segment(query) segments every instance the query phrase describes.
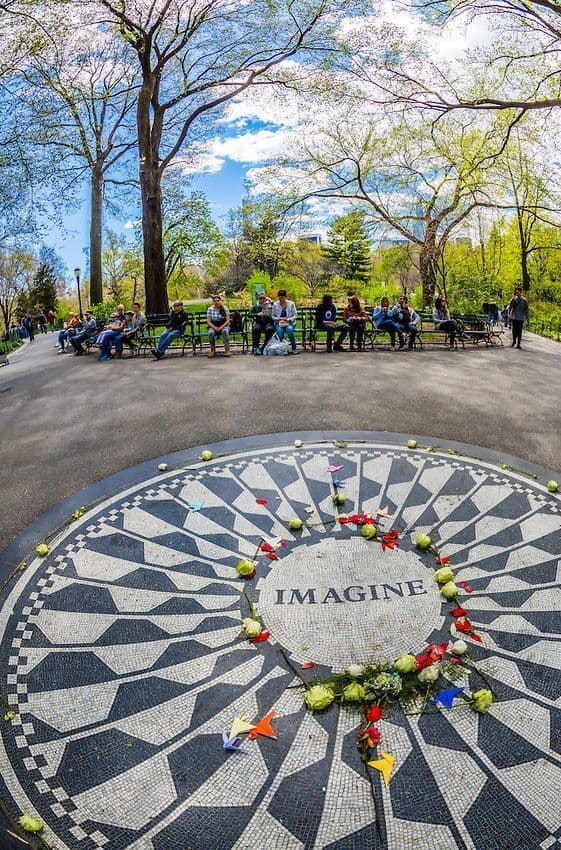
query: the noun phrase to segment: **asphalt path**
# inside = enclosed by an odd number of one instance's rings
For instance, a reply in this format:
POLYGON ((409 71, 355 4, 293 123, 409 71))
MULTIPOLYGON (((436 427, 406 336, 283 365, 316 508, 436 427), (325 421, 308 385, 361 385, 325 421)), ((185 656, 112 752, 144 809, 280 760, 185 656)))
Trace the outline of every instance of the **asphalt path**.
POLYGON ((83 487, 136 464, 189 447, 233 438, 267 433, 326 429, 388 431, 467 443, 514 455, 561 473, 561 432, 559 427, 561 346, 552 341, 525 334, 523 351, 467 345, 465 351, 450 352, 443 348, 411 352, 318 353, 282 358, 257 358, 235 354, 231 359, 171 355, 162 361, 128 357, 101 364, 93 353, 79 358, 72 354, 58 355, 54 335, 49 333, 24 346, 0 372, 0 482, 2 497, 0 516, 0 549, 44 512, 83 487))

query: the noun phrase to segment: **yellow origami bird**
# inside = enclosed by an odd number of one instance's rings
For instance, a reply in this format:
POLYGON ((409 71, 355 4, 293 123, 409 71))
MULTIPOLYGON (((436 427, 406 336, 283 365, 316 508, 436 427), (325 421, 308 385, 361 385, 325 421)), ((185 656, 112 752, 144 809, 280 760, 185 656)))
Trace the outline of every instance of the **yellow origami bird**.
POLYGON ((230 732, 230 739, 237 737, 241 734, 247 733, 254 728, 254 725, 248 722, 249 720, 248 714, 243 716, 235 718, 232 724, 230 732))
POLYGON ((368 762, 368 765, 381 772, 383 776, 386 788, 389 784, 395 760, 393 755, 385 752, 381 752, 381 759, 368 762))

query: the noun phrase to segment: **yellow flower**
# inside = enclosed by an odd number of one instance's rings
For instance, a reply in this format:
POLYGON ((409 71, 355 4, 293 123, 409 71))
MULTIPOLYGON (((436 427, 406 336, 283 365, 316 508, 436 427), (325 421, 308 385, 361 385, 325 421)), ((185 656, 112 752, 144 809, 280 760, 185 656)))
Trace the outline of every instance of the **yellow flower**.
POLYGON ((320 684, 309 687, 305 695, 305 701, 308 708, 314 711, 318 711, 323 709, 330 705, 334 699, 334 691, 328 686, 320 684))
POLYGON ((41 543, 36 546, 36 551, 39 556, 44 557, 49 553, 49 548, 47 544, 45 543, 41 543))
POLYGON ((444 597, 448 599, 452 599, 456 597, 458 593, 458 587, 453 581, 449 581, 441 587, 441 593, 444 597))
POLYGON ((255 562, 253 561, 243 559, 238 562, 236 569, 238 573, 241 577, 247 577, 252 576, 255 570, 255 562))
POLYGON ((432 544, 432 540, 430 536, 425 533, 420 533, 416 538, 415 542, 417 547, 424 549, 428 549, 432 544))
POLYGON ((493 696, 491 691, 487 689, 480 689, 472 694, 472 708, 479 713, 485 713, 487 709, 493 702, 493 696))
POLYGON ((454 580, 454 574, 450 567, 447 566, 439 568, 434 575, 436 581, 440 584, 446 584, 446 583, 454 580))
POLYGON ((374 539, 377 534, 377 529, 375 525, 368 523, 363 525, 361 535, 367 539, 374 539))
POLYGON ((19 823, 22 828, 27 832, 36 833, 40 832, 43 828, 43 823, 41 819, 27 814, 23 814, 19 819, 19 823))
POLYGON ((354 682, 347 685, 343 690, 343 697, 345 701, 350 702, 360 702, 364 700, 365 696, 365 689, 359 682, 354 682))

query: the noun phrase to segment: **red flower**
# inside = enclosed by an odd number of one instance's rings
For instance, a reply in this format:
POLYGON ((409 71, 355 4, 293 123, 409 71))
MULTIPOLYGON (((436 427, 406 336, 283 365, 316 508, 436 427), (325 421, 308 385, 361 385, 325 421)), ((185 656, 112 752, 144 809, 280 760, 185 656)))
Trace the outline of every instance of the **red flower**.
POLYGON ((381 542, 383 552, 387 548, 394 550, 398 545, 399 547, 398 538, 399 533, 397 529, 393 529, 381 536, 381 542))
POLYGON ((315 666, 313 661, 308 661, 301 665, 302 670, 303 669, 311 669, 315 666))
POLYGON ((267 504, 267 500, 265 499, 257 499, 256 502, 259 505, 265 505, 267 504))
POLYGON ((261 551, 266 552, 271 552, 274 550, 273 549, 272 545, 264 541, 261 545, 261 551))
POLYGON ((483 641, 480 635, 472 631, 470 631, 469 634, 470 637, 476 641, 480 643, 484 642, 483 641))
POLYGON ((250 639, 250 642, 254 643, 258 643, 266 641, 270 636, 270 632, 268 631, 263 631, 259 636, 250 639))
POLYGON ((439 660, 443 660, 448 648, 448 642, 432 645, 427 647, 427 653, 431 659, 431 663, 439 660))
POLYGON ((372 723, 376 722, 381 719, 383 713, 379 706, 375 705, 370 705, 366 710, 365 715, 368 722, 372 723))
POLYGON ((370 726, 366 731, 368 738, 368 743, 370 747, 374 747, 380 742, 381 736, 380 730, 375 726, 370 726))
POLYGON ((271 551, 265 556, 272 561, 276 561, 279 560, 278 556, 273 552, 271 551))
POLYGON ((461 660, 461 658, 454 656, 453 656, 449 658, 450 662, 454 664, 458 664, 462 663, 461 660))
POLYGON ((436 563, 440 565, 444 565, 449 563, 450 559, 450 556, 445 556, 443 557, 437 557, 436 559, 436 563))
POLYGON ((422 653, 416 657, 416 668, 418 672, 425 668, 429 666, 433 663, 433 659, 430 653, 422 653))
POLYGON ((466 616, 464 616, 457 619, 455 624, 457 629, 463 633, 468 634, 471 632, 471 624, 469 620, 466 616))
POLYGON ((457 617, 464 617, 467 613, 465 609, 461 607, 458 607, 451 611, 452 616, 457 617))

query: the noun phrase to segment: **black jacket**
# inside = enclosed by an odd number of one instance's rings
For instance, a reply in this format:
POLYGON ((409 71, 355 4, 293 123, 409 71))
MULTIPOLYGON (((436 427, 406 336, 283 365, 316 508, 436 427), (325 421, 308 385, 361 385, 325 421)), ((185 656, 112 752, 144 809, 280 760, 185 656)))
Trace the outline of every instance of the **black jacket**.
POLYGON ((188 317, 185 311, 183 309, 177 313, 173 311, 170 314, 167 325, 166 327, 170 330, 181 330, 188 317))

